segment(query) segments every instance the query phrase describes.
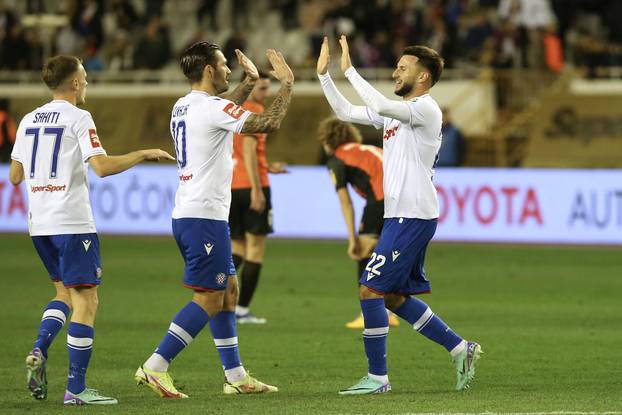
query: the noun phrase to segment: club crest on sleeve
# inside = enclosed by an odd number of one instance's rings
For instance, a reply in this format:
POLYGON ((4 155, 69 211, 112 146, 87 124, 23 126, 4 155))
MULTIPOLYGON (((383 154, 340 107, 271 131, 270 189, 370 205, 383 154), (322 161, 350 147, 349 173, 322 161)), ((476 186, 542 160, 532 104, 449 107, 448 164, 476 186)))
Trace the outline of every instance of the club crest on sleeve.
POLYGON ((89 136, 92 148, 100 148, 101 146, 101 144, 97 134, 96 129, 89 129, 88 132, 89 132, 89 136))
POLYGON ((223 111, 232 117, 236 119, 239 119, 245 112, 244 108, 231 102, 226 105, 223 109, 223 111))

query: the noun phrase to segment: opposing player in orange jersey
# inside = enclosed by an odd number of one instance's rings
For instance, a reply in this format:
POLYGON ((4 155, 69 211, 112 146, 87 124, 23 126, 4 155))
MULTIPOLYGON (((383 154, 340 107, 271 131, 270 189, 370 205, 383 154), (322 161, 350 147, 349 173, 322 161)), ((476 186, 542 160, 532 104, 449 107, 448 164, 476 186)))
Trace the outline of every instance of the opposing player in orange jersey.
MULTIPOLYGON (((341 121, 333 116, 322 121, 319 128, 319 139, 328 158, 327 166, 336 188, 348 233, 348 254, 350 258, 358 262, 357 275, 357 282, 370 260, 370 256, 376 246, 383 224, 384 205, 383 182, 382 149, 374 146, 361 144, 362 139, 359 130, 352 124, 341 121), (355 227, 354 209, 347 186, 349 184, 366 202, 357 234, 355 227)), ((349 328, 364 328, 363 316, 359 315, 356 319, 345 324, 349 328)), ((390 313, 389 320, 391 326, 399 326, 399 321, 394 315, 390 313)))
MULTIPOLYGON (((268 173, 287 173, 282 163, 268 164, 265 151, 266 141, 266 134, 235 134, 233 155, 234 163, 232 186, 232 200, 229 218, 231 232, 233 260, 236 268, 240 272, 241 290, 236 312, 237 321, 241 324, 266 324, 266 318, 257 317, 250 312, 250 304, 258 283, 263 260, 267 235, 273 232, 272 223, 271 197, 268 173)), ((259 70, 259 77, 243 108, 255 113, 260 113, 264 111, 263 103, 270 87, 270 74, 259 70)))

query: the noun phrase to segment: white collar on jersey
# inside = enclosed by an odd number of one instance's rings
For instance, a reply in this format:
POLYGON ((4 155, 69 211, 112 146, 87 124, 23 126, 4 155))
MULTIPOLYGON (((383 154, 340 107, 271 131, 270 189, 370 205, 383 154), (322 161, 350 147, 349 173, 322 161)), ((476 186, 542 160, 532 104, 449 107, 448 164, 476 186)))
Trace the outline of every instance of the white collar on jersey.
POLYGON ((189 92, 192 93, 196 93, 203 94, 207 96, 211 96, 210 94, 204 91, 196 90, 193 89, 189 92))

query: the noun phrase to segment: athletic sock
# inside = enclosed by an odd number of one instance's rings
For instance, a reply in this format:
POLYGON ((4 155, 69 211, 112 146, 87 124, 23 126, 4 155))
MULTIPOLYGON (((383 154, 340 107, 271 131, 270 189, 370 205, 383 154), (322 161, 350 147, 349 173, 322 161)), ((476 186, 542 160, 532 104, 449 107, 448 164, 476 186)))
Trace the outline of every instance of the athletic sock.
POLYGON ((238 272, 240 267, 244 261, 244 258, 241 256, 234 254, 232 256, 235 269, 237 270, 238 272))
POLYGON ((386 360, 387 346, 387 337, 389 329, 388 318, 385 307, 385 303, 383 298, 375 298, 360 301, 364 319, 365 328, 363 332, 363 337, 366 355, 368 360, 369 374, 374 375, 378 377, 387 375, 387 364, 386 360))
POLYGON ((249 307, 251 301, 257 286, 262 265, 261 263, 253 262, 246 260, 241 275, 241 284, 239 301, 239 305, 243 307, 249 307))
POLYGON ((40 349, 44 357, 47 358, 48 354, 48 349, 56 336, 63 327, 70 312, 69 306, 64 302, 57 300, 53 300, 45 308, 39 328, 38 335, 33 347, 40 349))
POLYGON ((463 339, 447 326, 445 322, 435 315, 426 303, 414 297, 409 297, 394 313, 409 322, 413 327, 417 331, 433 341, 443 346, 450 352, 462 343, 463 339))
POLYGON ((365 271, 366 267, 370 260, 369 256, 368 258, 366 258, 359 260, 357 264, 358 268, 357 267, 358 271, 357 282, 359 281, 362 276, 364 271, 365 271))
POLYGON ((244 378, 246 374, 241 362, 238 348, 237 325, 235 313, 231 311, 221 311, 213 317, 210 323, 210 327, 212 334, 226 377, 229 382, 236 382, 244 378))
POLYGON ((167 333, 154 353, 143 365, 148 369, 160 372, 166 371, 170 363, 200 332, 205 326, 209 320, 208 314, 197 304, 191 301, 177 313, 170 325, 167 333), (159 355, 160 357, 153 355, 159 355))
POLYGON ((93 327, 80 323, 70 322, 68 328, 67 345, 69 360, 69 369, 67 389, 74 394, 78 394, 84 391, 86 387, 86 380, 85 382, 86 373, 92 352, 94 333, 93 327))

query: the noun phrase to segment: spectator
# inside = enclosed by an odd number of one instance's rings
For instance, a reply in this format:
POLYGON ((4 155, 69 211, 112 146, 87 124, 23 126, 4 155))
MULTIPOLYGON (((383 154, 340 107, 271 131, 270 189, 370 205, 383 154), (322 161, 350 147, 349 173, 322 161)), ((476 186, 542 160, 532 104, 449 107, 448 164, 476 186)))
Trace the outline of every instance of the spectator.
POLYGON ((115 19, 116 26, 116 30, 123 30, 127 32, 133 31, 139 21, 139 17, 131 1, 127 0, 113 0, 111 8, 115 19))
POLYGON ((442 167, 457 167, 463 164, 465 152, 465 141, 462 134, 456 126, 452 123, 449 110, 448 108, 442 108, 442 142, 440 151, 438 157, 437 166, 442 167))
POLYGON ((8 163, 10 160, 10 156, 16 137, 16 127, 15 123, 9 114, 9 100, 3 97, 0 101, 0 163, 8 163))
POLYGON ((153 16, 144 33, 139 39, 136 45, 134 53, 134 65, 136 69, 160 69, 167 64, 171 56, 169 35, 167 27, 160 17, 153 16))
POLYGON ((95 47, 99 49, 104 39, 102 22, 104 10, 103 0, 77 0, 77 4, 71 16, 71 25, 74 31, 81 37, 86 39, 91 36, 95 38, 95 47))

